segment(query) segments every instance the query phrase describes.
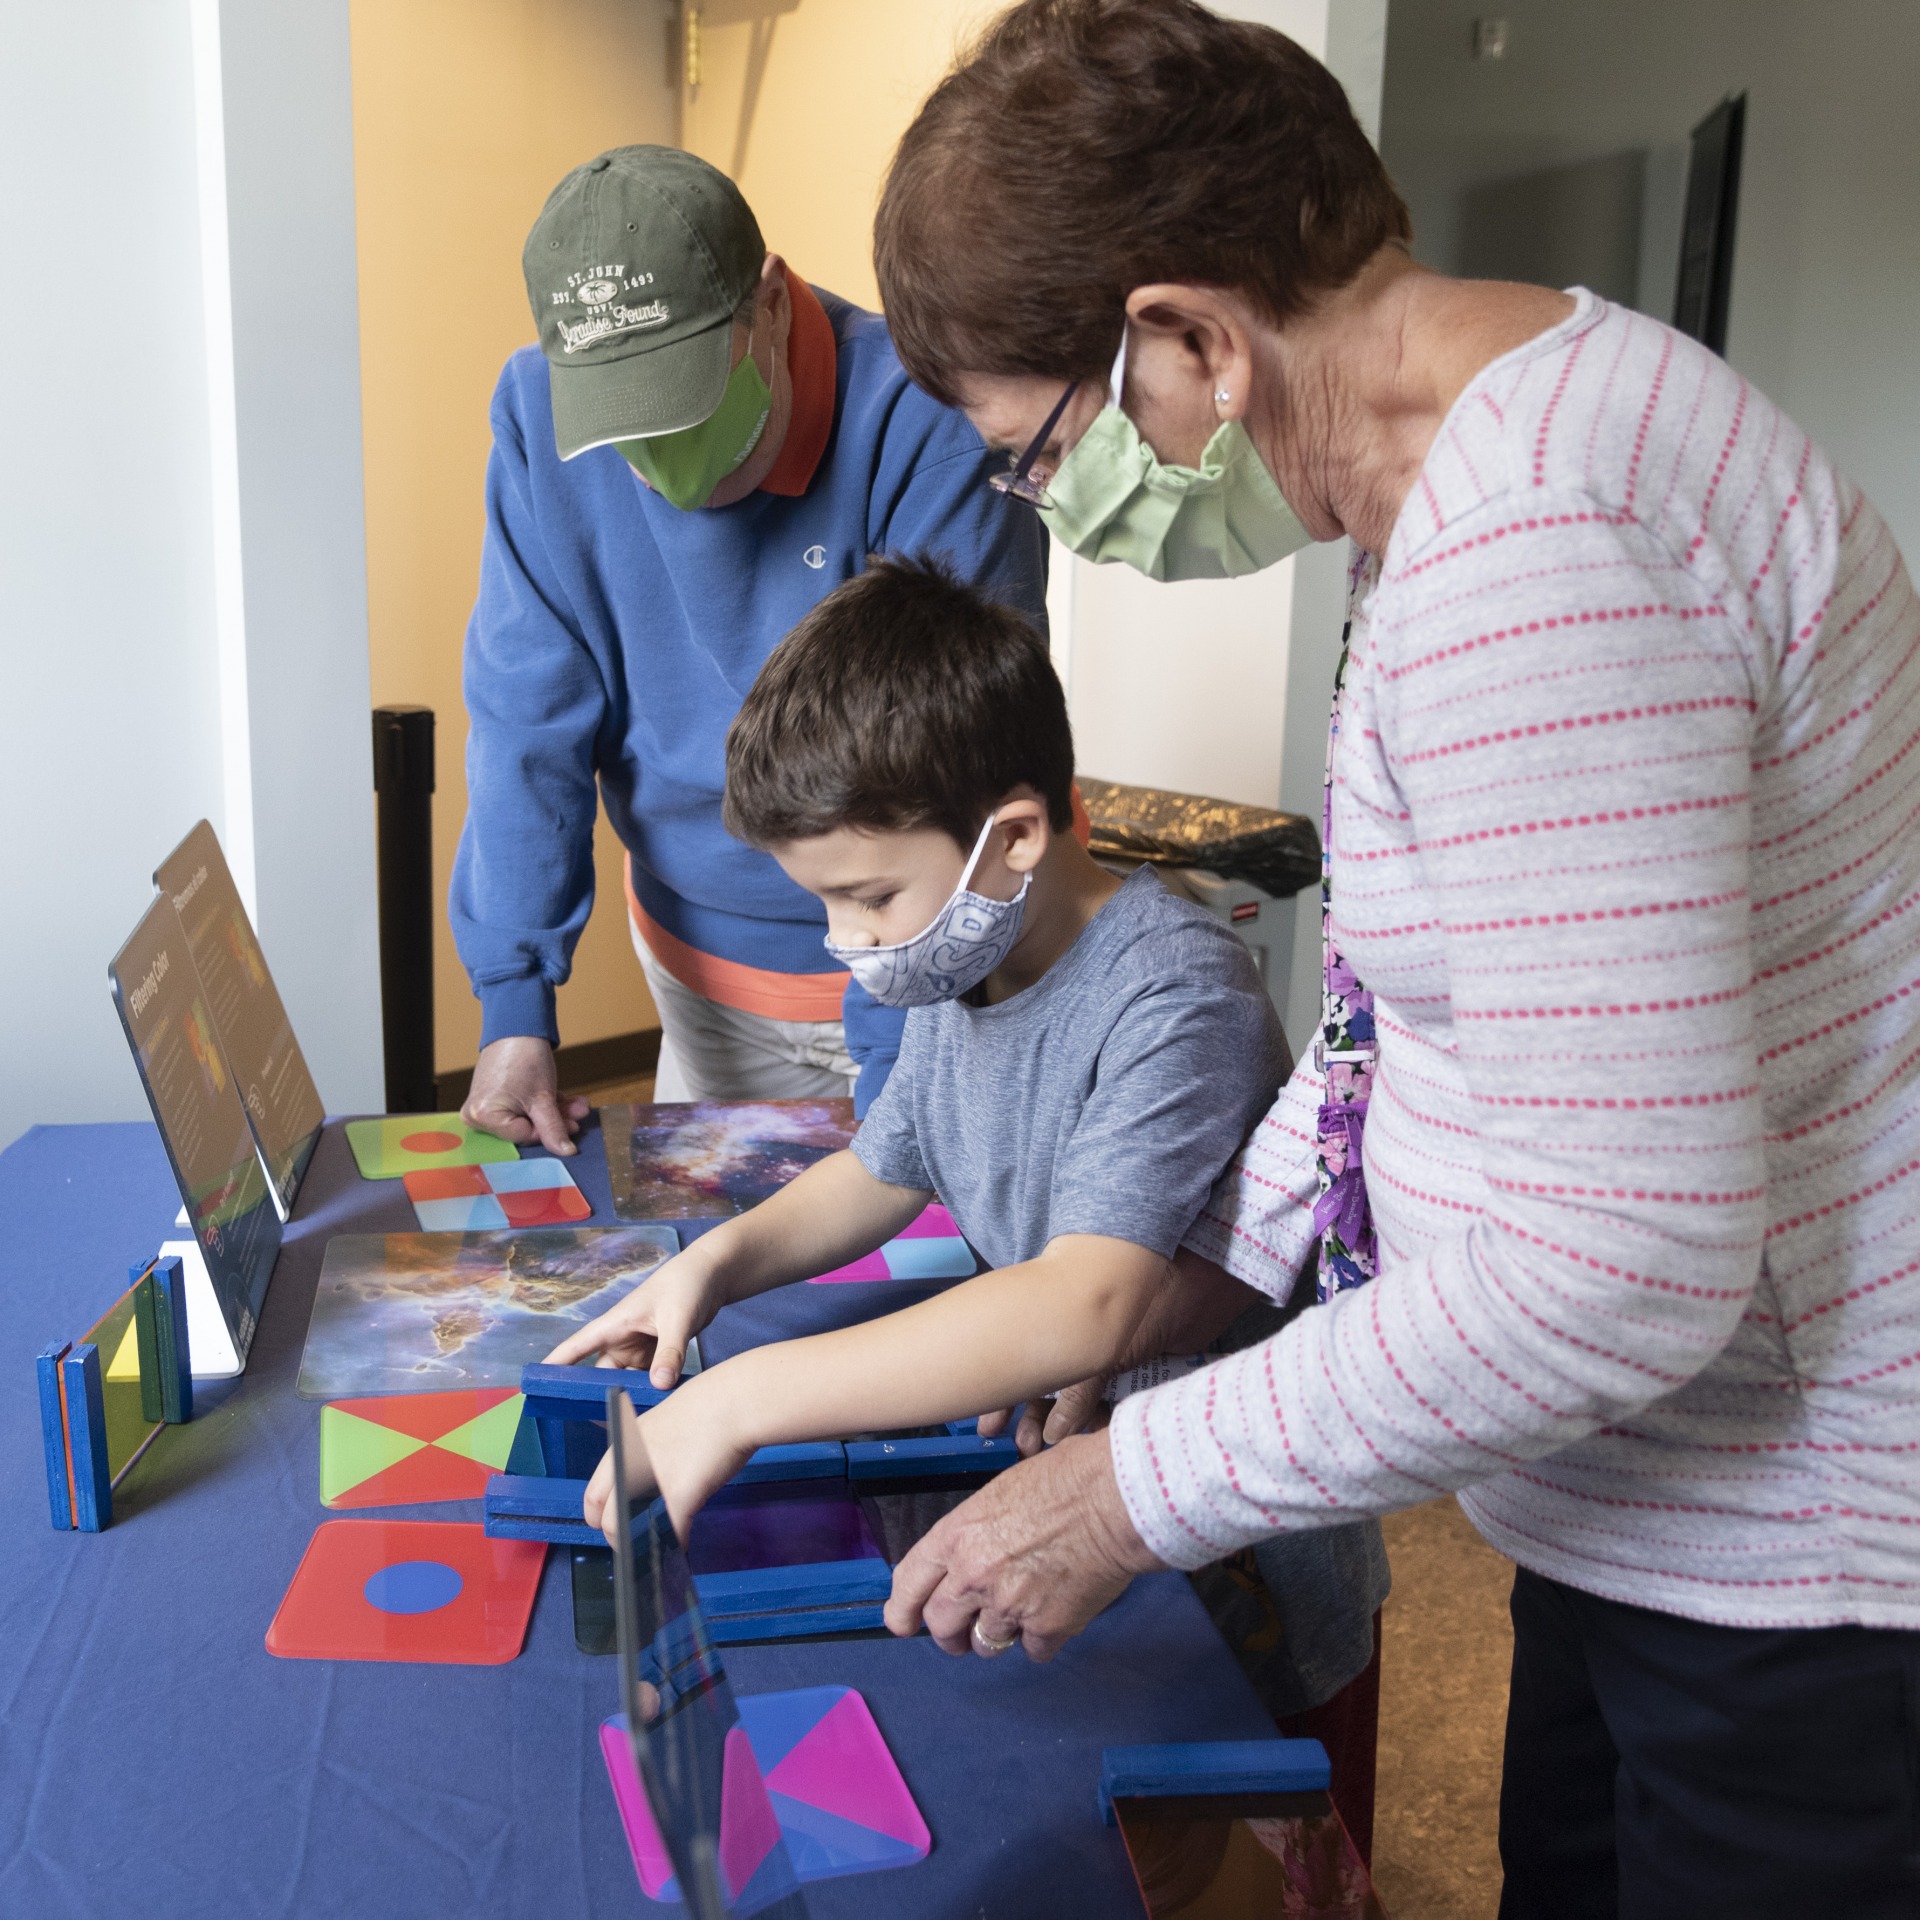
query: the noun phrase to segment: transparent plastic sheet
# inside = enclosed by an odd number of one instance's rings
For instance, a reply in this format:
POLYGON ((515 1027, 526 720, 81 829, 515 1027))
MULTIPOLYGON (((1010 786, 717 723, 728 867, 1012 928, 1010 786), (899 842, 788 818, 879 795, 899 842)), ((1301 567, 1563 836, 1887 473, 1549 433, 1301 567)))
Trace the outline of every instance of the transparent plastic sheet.
POLYGON ((150 1274, 125 1293, 75 1344, 91 1343, 98 1349, 110 1480, 116 1487, 162 1427, 152 1280, 150 1274))
POLYGON ((628 1396, 616 1389, 607 1396, 617 1535, 632 1540, 632 1554, 614 1556, 615 1596, 621 1691, 634 1765, 673 1867, 673 1878, 660 1893, 678 1893, 678 1908, 700 1920, 733 1920, 761 1914, 772 1920, 804 1920, 806 1907, 720 1659, 695 1603, 691 1568, 660 1499, 636 1517, 630 1513, 625 1487, 625 1462, 638 1449, 637 1422, 628 1396))
POLYGON ((1291 897, 1319 880, 1321 851, 1317 827, 1305 817, 1212 798, 1083 778, 1078 783, 1092 826, 1091 851, 1096 855, 1199 869, 1246 882, 1277 898, 1291 897))
POLYGON ((1149 1920, 1178 1914, 1182 1920, 1243 1920, 1250 1915, 1286 1916, 1288 1920, 1390 1920, 1348 1834, 1324 1794, 1257 1793, 1173 1799, 1115 1798, 1114 1810, 1149 1920))

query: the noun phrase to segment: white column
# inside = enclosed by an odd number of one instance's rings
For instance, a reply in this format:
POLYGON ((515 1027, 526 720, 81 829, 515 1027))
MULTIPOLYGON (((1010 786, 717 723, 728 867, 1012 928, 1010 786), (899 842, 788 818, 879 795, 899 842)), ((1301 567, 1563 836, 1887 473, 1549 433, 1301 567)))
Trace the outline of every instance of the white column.
MULTIPOLYGON (((193 0, 216 595, 225 808, 221 831, 295 1027, 331 1111, 377 1109, 383 1104, 374 854, 348 0, 193 0)), ((432 327, 437 306, 461 298, 458 286, 421 286, 418 325, 432 327)))

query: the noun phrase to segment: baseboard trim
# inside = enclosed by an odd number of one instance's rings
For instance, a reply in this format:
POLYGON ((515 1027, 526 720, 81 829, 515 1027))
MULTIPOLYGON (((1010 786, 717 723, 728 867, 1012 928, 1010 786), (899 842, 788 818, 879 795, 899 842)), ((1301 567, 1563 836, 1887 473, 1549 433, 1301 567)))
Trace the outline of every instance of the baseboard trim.
MULTIPOLYGON (((559 1084, 563 1090, 643 1075, 657 1067, 662 1032, 656 1027, 559 1047, 555 1055, 559 1084)), ((463 1068, 439 1074, 436 1079, 437 1097, 441 1110, 456 1110, 463 1105, 471 1086, 473 1068, 463 1068)))

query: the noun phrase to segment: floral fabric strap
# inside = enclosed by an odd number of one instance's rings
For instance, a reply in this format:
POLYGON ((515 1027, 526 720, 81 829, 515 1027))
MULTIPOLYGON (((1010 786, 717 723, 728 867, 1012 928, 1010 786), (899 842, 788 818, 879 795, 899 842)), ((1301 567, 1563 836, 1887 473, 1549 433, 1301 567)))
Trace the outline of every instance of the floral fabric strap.
POLYGON ((1321 906, 1324 966, 1322 1015, 1316 1050, 1326 1087, 1315 1125, 1320 1195, 1312 1217, 1320 1242, 1317 1288, 1320 1301, 1374 1278, 1378 1270, 1377 1245, 1364 1178, 1363 1134, 1375 1067, 1374 1002, 1338 949, 1332 921, 1333 771, 1356 608, 1378 579, 1378 563, 1372 555, 1357 550, 1349 569, 1347 615, 1333 698, 1323 790, 1321 906))

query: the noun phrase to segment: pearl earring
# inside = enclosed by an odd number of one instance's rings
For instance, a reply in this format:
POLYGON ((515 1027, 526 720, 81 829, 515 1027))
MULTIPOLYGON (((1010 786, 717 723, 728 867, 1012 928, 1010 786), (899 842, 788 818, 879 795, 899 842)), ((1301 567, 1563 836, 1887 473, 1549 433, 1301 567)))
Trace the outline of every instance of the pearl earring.
POLYGON ((1222 406, 1229 405, 1231 398, 1231 394, 1227 389, 1223 388, 1216 391, 1215 398, 1217 403, 1222 406))

